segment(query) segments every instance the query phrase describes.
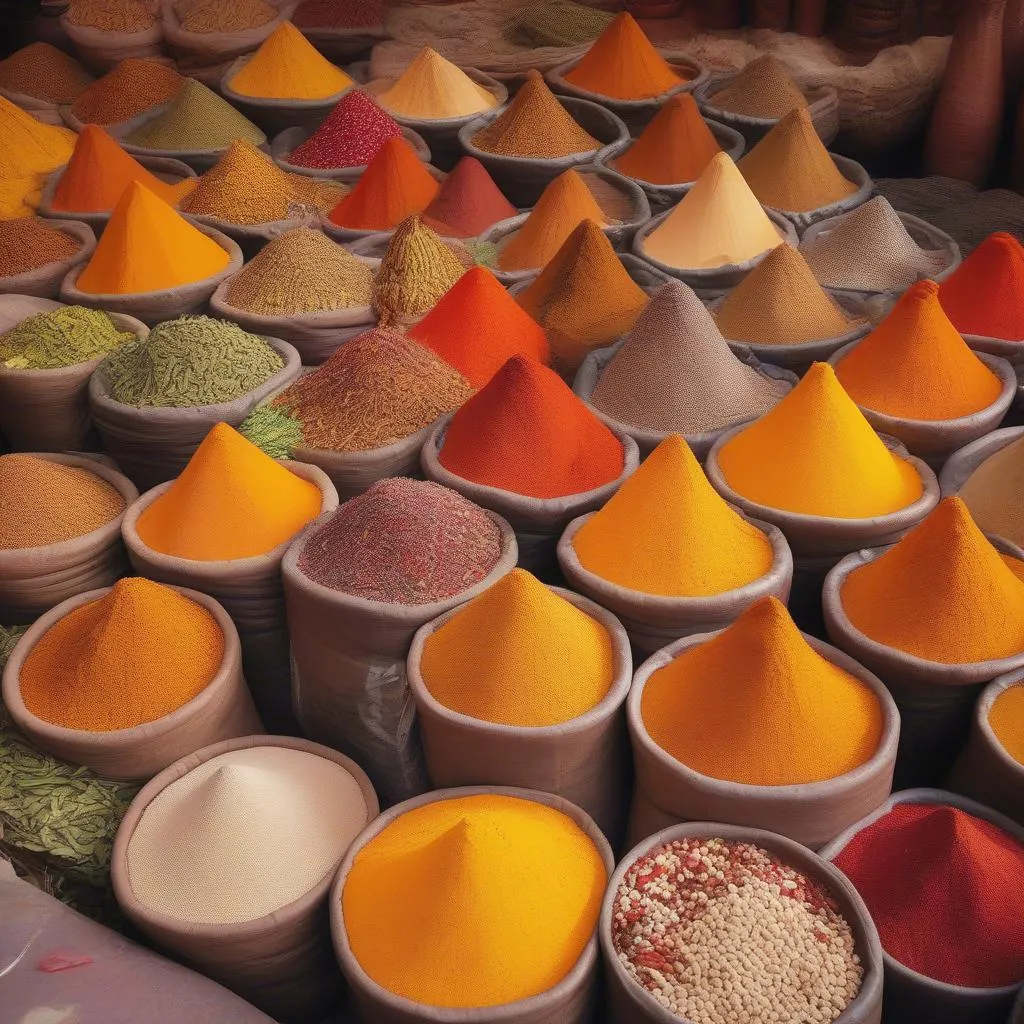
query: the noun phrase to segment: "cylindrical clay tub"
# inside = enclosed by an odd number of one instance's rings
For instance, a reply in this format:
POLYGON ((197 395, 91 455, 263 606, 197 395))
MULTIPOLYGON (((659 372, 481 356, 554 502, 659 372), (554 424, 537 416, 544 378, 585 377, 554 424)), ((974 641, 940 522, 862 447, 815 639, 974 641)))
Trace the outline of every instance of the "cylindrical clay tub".
POLYGON ((976 470, 990 457, 1024 436, 1024 425, 995 430, 955 451, 946 461, 939 478, 942 498, 957 494, 976 470))

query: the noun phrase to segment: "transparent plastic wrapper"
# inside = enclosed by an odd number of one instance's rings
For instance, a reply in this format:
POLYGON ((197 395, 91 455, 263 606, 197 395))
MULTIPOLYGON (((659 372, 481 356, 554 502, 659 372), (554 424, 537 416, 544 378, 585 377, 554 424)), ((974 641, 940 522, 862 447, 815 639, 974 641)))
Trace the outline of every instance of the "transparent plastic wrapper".
POLYGON ((48 219, 48 226, 63 231, 79 244, 78 251, 66 259, 45 264, 41 267, 18 274, 0 277, 0 295, 20 295, 56 299, 61 291, 62 283, 69 274, 84 265, 96 247, 96 236, 88 225, 80 221, 57 219, 48 219))
POLYGON ((429 789, 406 663, 412 641, 418 628, 460 604, 477 596, 515 567, 519 551, 511 527, 499 516, 490 514, 502 533, 502 554, 494 569, 480 582, 445 601, 419 605, 386 604, 349 595, 318 584, 299 569, 299 558, 308 539, 331 517, 324 515, 295 538, 282 560, 282 573, 292 651, 292 692, 296 716, 307 736, 348 753, 366 769, 385 807, 429 789))
POLYGON ((161 52, 163 37, 162 27, 158 19, 152 27, 137 32, 124 32, 108 31, 72 24, 65 13, 60 19, 60 27, 73 46, 76 54, 83 64, 98 72, 106 72, 124 59, 158 57, 161 52))
MULTIPOLYGON (((295 127, 285 129, 271 141, 271 154, 276 164, 285 171, 318 178, 326 178, 353 184, 358 180, 366 169, 366 165, 332 168, 308 167, 289 162, 290 154, 311 137, 320 126, 316 125, 311 127, 295 127)), ((408 142, 422 162, 429 165, 431 161, 431 152, 426 142, 418 133, 407 127, 400 126, 403 139, 408 142)))

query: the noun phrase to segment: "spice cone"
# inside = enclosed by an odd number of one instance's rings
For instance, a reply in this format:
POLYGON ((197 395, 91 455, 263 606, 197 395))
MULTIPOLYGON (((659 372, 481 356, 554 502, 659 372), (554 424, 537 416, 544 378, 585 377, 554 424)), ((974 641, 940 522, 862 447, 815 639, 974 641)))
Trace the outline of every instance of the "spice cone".
POLYGON ((1006 232, 996 232, 986 238, 940 286, 939 299, 950 320, 961 333, 1014 341, 1024 340, 1024 248, 1016 237, 1006 232))
POLYGON ((780 119, 794 109, 807 107, 807 100, 782 63, 771 54, 765 54, 750 63, 724 88, 710 97, 709 104, 715 108, 735 114, 765 119, 780 119))
POLYGON ((445 59, 429 46, 425 46, 393 85, 377 97, 387 110, 405 117, 433 120, 466 117, 493 109, 498 101, 491 93, 475 82, 458 67, 445 59))
POLYGON ((435 197, 423 212, 424 223, 439 233, 448 237, 469 238, 480 236, 489 228, 500 221, 516 217, 519 212, 502 193, 483 165, 473 157, 463 156, 445 179, 435 197))

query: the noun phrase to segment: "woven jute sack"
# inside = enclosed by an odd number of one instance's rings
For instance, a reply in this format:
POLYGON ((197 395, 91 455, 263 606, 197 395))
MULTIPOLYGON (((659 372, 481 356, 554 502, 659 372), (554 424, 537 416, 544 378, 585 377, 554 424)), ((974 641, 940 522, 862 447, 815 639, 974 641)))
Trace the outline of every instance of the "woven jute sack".
POLYGON ((745 518, 768 536, 772 549, 772 564, 764 575, 749 584, 709 597, 670 597, 645 593, 610 582, 583 566, 573 545, 574 537, 594 513, 572 520, 558 542, 557 553, 559 566, 569 586, 618 616, 636 652, 648 656, 675 641, 694 634, 711 632, 727 627, 750 606, 765 597, 773 595, 784 603, 788 600, 793 575, 793 560, 787 541, 777 526, 745 518))
POLYGON ((974 708, 968 742, 961 751, 947 779, 948 788, 978 801, 1006 815, 1020 825, 1024 825, 1024 766, 1012 756, 997 736, 989 720, 990 713, 995 702, 1007 689, 1024 684, 1024 671, 1018 670, 994 680, 984 689, 974 708))
POLYGON ((545 78, 554 93, 588 101, 603 106, 620 118, 634 136, 639 135, 671 96, 686 92, 694 92, 709 78, 709 71, 692 57, 679 53, 664 51, 663 56, 671 69, 684 80, 672 88, 655 96, 638 100, 625 100, 611 97, 578 87, 564 77, 579 64, 581 57, 562 64, 546 73, 545 78))
POLYGON ((228 752, 263 747, 278 747, 311 753, 343 767, 359 785, 365 803, 367 825, 377 817, 379 807, 374 789, 359 765, 335 750, 299 738, 252 735, 208 745, 178 760, 150 781, 133 800, 116 835, 111 862, 111 877, 118 904, 128 919, 159 946, 201 973, 227 987, 280 1022, 301 1024, 322 1020, 341 998, 344 986, 332 952, 327 903, 335 873, 333 867, 318 884, 296 900, 266 916, 239 923, 209 924, 187 923, 142 905, 132 889, 127 863, 128 848, 134 832, 148 807, 162 791, 205 762, 228 752))
MULTIPOLYGON (((105 132, 120 142, 124 138, 149 121, 164 113, 172 105, 169 100, 154 106, 124 121, 107 124, 101 126, 105 132)), ((71 105, 60 105, 59 111, 63 124, 78 134, 85 126, 86 122, 81 121, 73 112, 71 105)), ((178 69, 172 61, 161 58, 154 61, 178 69)))
MULTIPOLYGON (((94 531, 66 541, 40 547, 0 551, 0 622, 13 624, 30 623, 43 613, 83 592, 109 586, 124 575, 128 566, 121 538, 122 513, 94 531)), ((89 471, 116 489, 125 500, 126 507, 138 498, 138 490, 127 477, 99 461, 83 456, 52 453, 31 453, 39 458, 63 465, 89 471)))
MULTIPOLYGON (((1013 402, 1018 390, 1017 378, 1012 366, 1004 359, 983 352, 976 355, 1001 382, 1001 390, 996 400, 987 407, 975 413, 948 420, 916 420, 884 414, 858 404, 859 409, 875 430, 898 438, 910 453, 922 459, 938 472, 952 453, 966 445, 987 435, 998 428, 1013 402)), ((834 352, 828 361, 834 366, 838 366, 842 359, 856 348, 859 342, 853 342, 834 352)))
MULTIPOLYGON (((463 130, 479 118, 477 114, 451 118, 421 118, 405 116, 385 108, 387 113, 402 126, 413 130, 423 138, 440 166, 446 168, 452 167, 463 153, 461 142, 463 130)), ((474 67, 462 67, 463 72, 478 85, 482 87, 494 97, 497 109, 501 109, 508 99, 508 88, 502 83, 474 67)), ((389 90, 395 83, 395 79, 378 78, 369 81, 362 87, 375 98, 389 90)))
POLYGON ((47 222, 50 227, 56 228, 68 235, 79 245, 78 251, 66 259, 45 264, 38 268, 19 274, 0 277, 0 295, 21 295, 56 299, 60 292, 62 284, 66 277, 85 263, 96 247, 96 236, 88 225, 80 221, 57 219, 52 219, 47 222))
POLYGON ((61 308, 63 304, 55 300, 51 299, 19 294, 0 294, 0 336, 25 319, 39 313, 48 312, 61 308))
MULTIPOLYGON (((458 606, 420 628, 414 638, 406 665, 416 707, 428 773, 432 786, 439 789, 468 785, 516 786, 558 795, 584 810, 598 825, 614 846, 620 841, 629 797, 625 782, 629 752, 622 709, 632 681, 632 656, 627 634, 615 615, 579 594, 553 586, 549 589, 600 623, 612 638, 613 678, 606 696, 586 713, 558 725, 542 727, 521 727, 485 721, 452 711, 434 698, 422 676, 421 663, 425 642, 461 610, 458 606)), ((488 645, 488 637, 480 636, 481 647, 488 645)))
MULTIPOLYGON (((975 663, 943 664, 918 657, 870 639, 853 624, 844 608, 840 593, 849 574, 891 550, 889 546, 855 551, 837 564, 826 576, 822 596, 825 624, 830 640, 883 679, 899 708, 902 722, 902 739, 896 774, 896 788, 936 783, 951 767, 969 734, 975 704, 984 686, 996 678, 1024 668, 1024 650, 1008 657, 975 663)), ((1018 554, 1020 550, 991 535, 988 539, 1003 553, 1018 554)))
POLYGON ((1024 436, 1024 425, 996 430, 968 444, 951 455, 943 467, 939 479, 942 497, 945 498, 958 493, 973 473, 983 462, 1015 441, 1024 436))
MULTIPOLYGON (((969 988, 936 981, 908 968, 883 950, 885 1003, 887 1020, 925 1022, 929 1024, 999 1024, 1007 1020, 1014 1000, 1020 990, 1019 984, 998 988, 969 988)), ((1024 828, 988 807, 954 793, 932 788, 914 788, 895 793, 877 810, 852 826, 820 851, 822 858, 833 862, 856 836, 899 804, 941 804, 956 808, 994 825, 1024 843, 1024 828)))
MULTIPOLYGON (((238 224, 213 216, 182 211, 182 216, 197 228, 207 233, 214 231, 236 243, 240 249, 244 261, 250 260, 262 250, 268 242, 293 229, 303 226, 319 226, 320 214, 306 207, 290 207, 286 218, 260 224, 238 224)), ((230 271, 231 277, 241 269, 241 263, 230 271)), ((227 279, 223 276, 218 279, 218 285, 227 279)))
MULTIPOLYGON (((13 451, 77 451, 95 449, 97 441, 89 409, 88 392, 89 380, 103 357, 65 367, 49 369, 29 369, 9 368, 0 364, 0 428, 13 451)), ((109 316, 118 330, 131 332, 140 340, 148 335, 148 327, 136 318, 114 313, 109 316)))
POLYGON ((367 56, 377 44, 391 39, 391 34, 383 24, 359 26, 348 28, 320 28, 297 26, 302 33, 317 50, 328 59, 334 61, 350 61, 367 56))
POLYGON ((630 978, 619 960, 613 941, 613 925, 618 892, 633 864, 639 859, 674 841, 696 838, 720 839, 752 844, 774 854, 783 863, 823 886, 836 902, 838 910, 852 929, 855 949, 865 972, 856 998, 834 1019, 833 1024, 880 1024, 882 1017, 883 955, 876 927, 864 902, 849 880, 826 860, 797 842, 773 831, 710 821, 697 821, 684 824, 673 824, 643 839, 622 858, 610 881, 602 907, 599 927, 602 961, 606 978, 609 1019, 619 1024, 680 1024, 686 1020, 669 1011, 630 978))
MULTIPOLYGON (((585 358, 573 380, 573 392, 583 400, 594 414, 612 430, 630 435, 637 444, 641 459, 645 458, 667 437, 676 431, 656 431, 621 422, 602 412, 592 404, 591 398, 604 370, 624 344, 620 341, 611 346, 592 351, 585 358)), ((746 423, 755 417, 750 417, 714 430, 683 436, 697 459, 703 462, 714 443, 721 434, 742 422, 746 423)), ((790 388, 797 383, 798 377, 790 371, 761 361, 752 353, 747 353, 739 357, 766 378, 787 382, 790 388)))
MULTIPOLYGON (((63 166, 49 175, 44 186, 38 212, 40 216, 50 218, 63 218, 86 224, 91 228, 97 238, 101 236, 110 218, 112 210, 100 212, 71 211, 57 210, 53 207, 54 195, 67 168, 63 166)), ((195 178, 195 173, 190 166, 175 159, 164 157, 137 157, 139 163, 161 181, 171 184, 176 184, 187 178, 195 178)))
MULTIPOLYGON (((362 175, 367 165, 331 168, 314 168, 291 163, 288 159, 293 151, 309 139, 320 126, 296 127, 285 129, 272 140, 270 152, 276 164, 286 171, 312 177, 332 179, 354 184, 362 175)), ((431 153, 429 147, 423 137, 408 127, 400 126, 403 139, 408 142, 422 162, 429 164, 431 160, 431 153)))
MULTIPOLYGON (((647 197, 653 214, 657 215, 664 212, 679 202, 695 183, 695 180, 673 184, 657 184, 638 178, 627 176, 641 187, 647 197)), ((746 147, 745 139, 741 133, 728 126, 709 119, 704 120, 722 150, 735 161, 739 160, 746 147)), ((615 153, 602 158, 601 164, 620 174, 624 173, 616 167, 616 161, 626 153, 632 145, 632 140, 627 146, 615 153)))
POLYGON ((219 231, 198 223, 197 229, 215 241, 230 255, 229 263, 221 272, 198 281, 174 288, 142 293, 112 294, 85 292, 78 288, 78 279, 83 268, 81 263, 67 271, 60 286, 59 297, 64 303, 81 305, 134 316, 151 327, 162 321, 186 314, 203 312, 216 286, 240 269, 243 261, 242 251, 236 242, 219 231))
POLYGON ((830 204, 807 211, 796 211, 777 209, 776 211, 792 221, 800 233, 806 230, 815 223, 848 213, 868 201, 873 195, 873 182, 867 170, 860 164, 848 158, 830 152, 833 163, 843 178, 857 186, 857 190, 853 194, 830 204))
POLYGON ((387 604, 347 595, 317 583, 300 570, 298 560, 307 540, 330 516, 323 516, 297 536, 284 555, 282 573, 292 651, 292 691, 295 713, 306 735, 350 754, 366 769, 385 807, 429 789, 406 665, 409 650, 417 630, 446 611, 480 594, 515 567, 518 554, 515 536, 508 524, 497 515, 491 516, 502 532, 502 554, 494 568, 482 581, 445 601, 419 605, 387 604))
MULTIPOLYGON (((649 255, 645 247, 645 239, 663 223, 672 211, 670 209, 652 219, 637 231, 633 243, 633 253, 654 267, 670 277, 683 280, 702 298, 733 288, 756 266, 763 260, 769 250, 749 260, 710 268, 689 268, 675 267, 649 255)), ((795 225, 787 218, 777 212, 765 207, 765 213, 776 226, 781 240, 795 247, 798 243, 798 235, 795 225)))
MULTIPOLYGON (((55 999, 55 983, 59 985, 61 1000, 81 1008, 83 1024, 143 1019, 149 1024, 180 1024, 184 1019, 194 1024, 274 1024, 270 1018, 218 984, 130 940, 123 935, 88 918, 28 882, 16 877, 12 866, 0 860, 0 918, 5 923, 0 936, 0 961, 8 965, 3 1008, 10 1020, 28 1022, 55 999), (38 969, 56 950, 88 951, 89 960, 77 965, 86 969, 60 970, 59 982, 51 972, 38 969)), ((74 959, 65 966, 76 966, 74 959)))
POLYGON ((45 633, 74 610, 109 594, 109 586, 77 594, 44 614, 25 633, 9 657, 3 676, 3 701, 14 724, 38 749, 62 760, 87 767, 101 777, 113 780, 148 780, 180 758, 214 742, 264 731, 243 675, 238 634, 228 614, 218 602, 207 594, 181 587, 173 587, 184 597, 200 605, 214 617, 224 636, 224 655, 217 673, 196 697, 164 717, 130 728, 102 733, 56 726, 35 716, 22 700, 20 675, 26 660, 45 633))
MULTIPOLYGON (((743 135, 749 148, 756 144, 781 119, 755 117, 733 113, 717 107, 714 101, 715 94, 722 90, 734 76, 722 77, 713 77, 704 82, 695 92, 695 96, 702 111, 706 116, 735 129, 743 135)), ((817 133, 827 147, 839 133, 839 99, 837 91, 829 87, 802 90, 808 103, 808 109, 817 133)))
POLYGON ((482 507, 496 513, 509 523, 515 532, 518 548, 518 565, 545 579, 557 566, 556 550, 559 537, 571 520, 602 507, 640 463, 636 443, 626 434, 616 434, 623 447, 623 471, 615 480, 592 490, 562 497, 545 499, 535 498, 472 482, 456 475, 442 465, 439 456, 451 416, 447 416, 436 424, 422 447, 421 464, 426 479, 450 488, 482 507))
POLYGON ((161 52, 163 33, 159 20, 150 28, 135 32, 113 32, 72 24, 65 13, 60 19, 61 29, 72 44, 79 59, 90 68, 100 72, 106 72, 124 59, 158 57, 161 52))
POLYGON ((842 651, 808 634, 803 637, 819 655, 864 683, 875 695, 881 708, 883 723, 879 744, 871 758, 853 770, 830 780, 786 786, 756 786, 707 777, 678 761, 651 739, 642 716, 643 692, 651 676, 683 654, 721 634, 708 632, 684 637, 652 655, 636 671, 627 704, 627 716, 636 772, 636 789, 630 817, 629 841, 637 842, 671 823, 699 820, 714 820, 749 827, 770 829, 815 850, 885 802, 891 792, 900 731, 900 714, 884 684, 870 671, 842 651))
POLYGON ((459 141, 463 149, 482 163, 506 197, 517 207, 533 207, 550 182, 566 170, 603 163, 623 149, 629 141, 629 129, 616 115, 604 107, 590 101, 568 97, 559 97, 559 102, 578 124, 600 143, 599 148, 559 158, 541 158, 506 156, 488 152, 477 148, 473 141, 477 134, 505 111, 505 107, 487 113, 466 124, 459 132, 459 141))
POLYGON ((299 354, 290 344, 274 338, 265 338, 284 360, 284 366, 257 389, 229 402, 188 408, 150 407, 138 408, 120 403, 111 397, 101 364, 89 381, 89 401, 93 420, 103 440, 105 450, 115 458, 129 476, 145 490, 178 476, 211 428, 218 422, 225 422, 234 427, 239 426, 249 413, 268 396, 296 379, 301 369, 299 354))
MULTIPOLYGON (((292 710, 289 639, 280 566, 291 539, 285 541, 263 555, 245 558, 203 561, 174 556, 154 550, 140 537, 137 527, 141 514, 172 485, 166 482, 144 493, 125 513, 121 532, 134 573, 164 583, 197 588, 219 601, 231 617, 238 632, 245 676, 263 722, 275 734, 297 734, 297 723, 292 710)), ((327 476, 316 467, 281 459, 279 463, 296 476, 317 486, 321 493, 321 514, 335 511, 338 504, 337 492, 327 476)))
MULTIPOLYGON (((139 159, 155 157, 174 160, 189 167, 199 176, 217 164, 227 151, 227 147, 216 149, 197 149, 159 150, 131 144, 122 136, 118 139, 124 150, 139 159)), ((140 123, 145 123, 153 119, 165 110, 166 106, 159 109, 157 114, 149 114, 140 123)), ((270 147, 267 142, 256 147, 269 155, 270 147)))
POLYGON ((595 823, 585 812, 562 797, 531 789, 491 786, 474 786, 438 790, 416 797, 385 811, 355 839, 340 867, 330 897, 331 930, 335 953, 352 994, 359 1019, 374 1024, 586 1024, 591 1021, 598 1001, 598 944, 595 930, 577 961, 563 978, 547 991, 525 999, 489 1007, 459 1008, 442 1008, 415 1002, 389 992, 370 978, 353 953, 347 931, 342 900, 345 885, 355 859, 366 845, 403 814, 431 803, 480 795, 524 799, 550 807, 572 819, 591 840, 599 852, 609 876, 614 869, 614 858, 608 841, 595 823))
POLYGON ((164 40, 167 49, 173 56, 186 62, 190 67, 212 66, 222 64, 255 51, 283 22, 288 21, 296 6, 297 2, 281 2, 270 0, 272 6, 279 9, 277 17, 262 25, 249 29, 225 32, 193 32, 183 28, 177 13, 175 0, 162 0, 160 13, 164 40))

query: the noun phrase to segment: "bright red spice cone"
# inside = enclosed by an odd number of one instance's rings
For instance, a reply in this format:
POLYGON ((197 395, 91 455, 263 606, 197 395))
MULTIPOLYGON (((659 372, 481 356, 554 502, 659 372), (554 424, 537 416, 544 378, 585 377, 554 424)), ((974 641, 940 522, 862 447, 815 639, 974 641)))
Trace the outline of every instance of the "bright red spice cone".
POLYGON ((948 317, 961 333, 1015 341, 1024 340, 1024 247, 1016 237, 1006 232, 996 232, 987 237, 939 287, 939 299, 948 317))

